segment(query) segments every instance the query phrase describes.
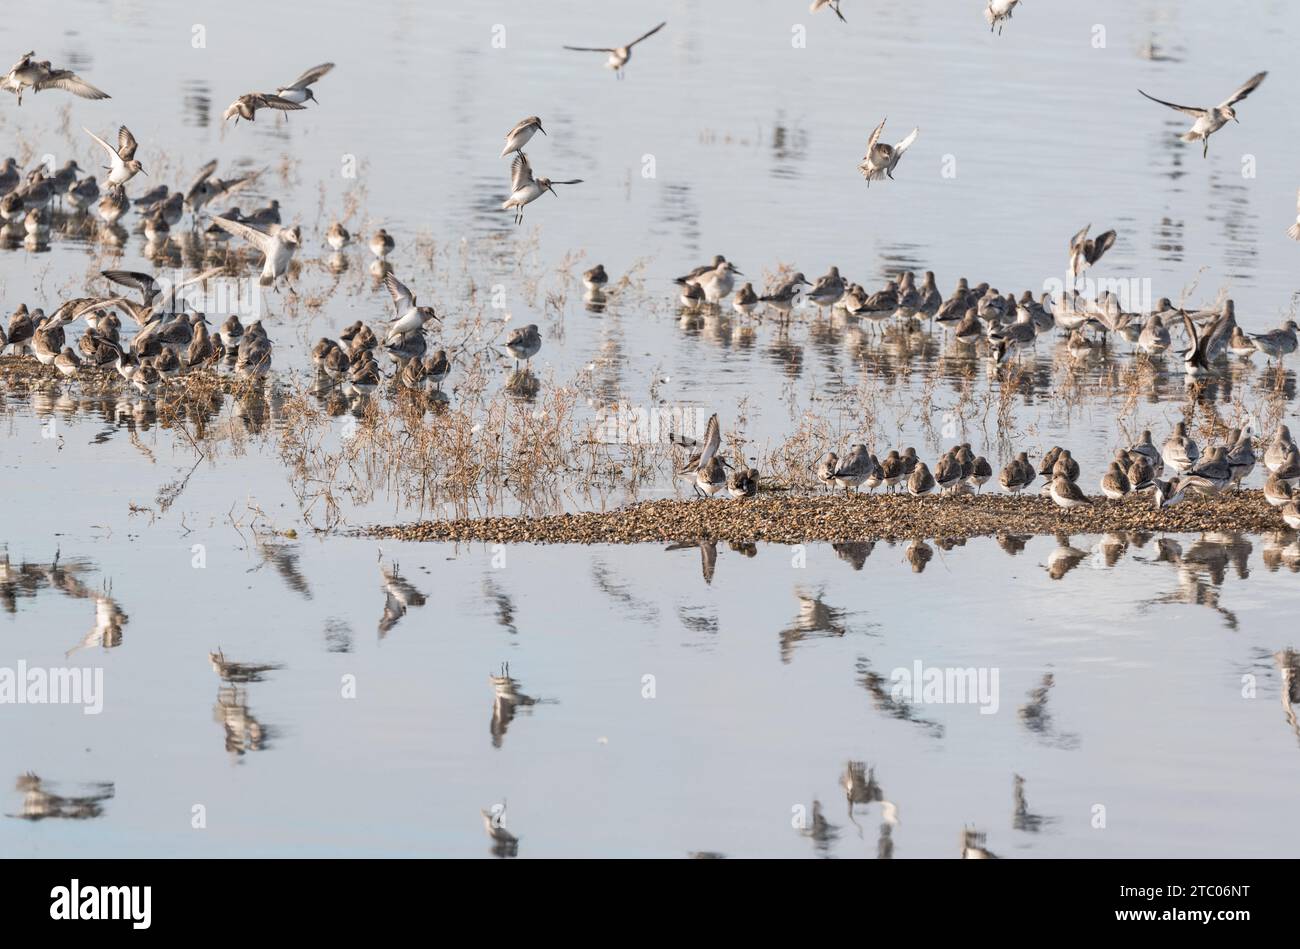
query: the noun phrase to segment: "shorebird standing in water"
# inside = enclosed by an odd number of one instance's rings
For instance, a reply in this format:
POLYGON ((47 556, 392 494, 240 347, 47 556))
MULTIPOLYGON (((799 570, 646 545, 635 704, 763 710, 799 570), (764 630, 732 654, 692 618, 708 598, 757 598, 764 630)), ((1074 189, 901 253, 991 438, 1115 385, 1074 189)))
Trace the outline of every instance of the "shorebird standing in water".
POLYGON ((1208 156, 1208 138, 1230 120, 1240 122, 1232 105, 1247 97, 1267 77, 1267 72, 1263 71, 1256 74, 1232 94, 1228 99, 1216 106, 1203 108, 1183 106, 1153 97, 1139 89, 1140 94, 1149 99, 1160 104, 1193 117, 1195 121, 1192 127, 1179 138, 1186 142, 1203 141, 1203 158, 1208 156))
POLYGON ((103 186, 123 185, 138 173, 147 174, 138 160, 134 157, 138 147, 137 141, 125 124, 118 130, 118 145, 116 150, 104 140, 88 129, 82 128, 85 132, 108 152, 111 162, 110 166, 106 166, 109 174, 103 186))
POLYGON ((1294 320, 1286 320, 1281 327, 1263 334, 1250 334, 1251 340, 1256 349, 1270 357, 1281 361, 1283 357, 1296 351, 1298 342, 1297 331, 1300 327, 1294 320))
POLYGON ((335 67, 333 63, 323 63, 307 70, 292 83, 276 90, 276 94, 279 98, 292 103, 304 105, 308 101, 318 101, 310 87, 335 67))
POLYGON ((696 285, 703 291, 706 302, 717 304, 731 292, 735 284, 734 275, 743 275, 733 264, 725 260, 715 267, 687 281, 696 285))
POLYGON ((20 107, 24 89, 31 88, 35 94, 49 88, 60 89, 86 99, 97 100, 111 98, 108 94, 86 82, 69 70, 52 68, 50 61, 34 61, 35 52, 27 53, 0 78, 0 88, 15 93, 20 107))
POLYGON ((515 125, 507 134, 505 138, 505 144, 499 157, 504 157, 512 152, 522 153, 523 146, 527 144, 538 131, 547 134, 542 126, 542 120, 537 116, 528 116, 515 125))
POLYGON ((539 351, 542 342, 538 326, 534 324, 529 324, 524 327, 513 331, 509 334, 505 342, 506 348, 516 360, 516 370, 520 361, 528 362, 539 351))
POLYGON ((524 206, 540 197, 547 191, 555 194, 553 184, 567 185, 581 183, 583 179, 574 179, 553 181, 545 177, 534 178, 531 167, 526 154, 520 151, 512 163, 511 195, 501 206, 502 210, 511 209, 516 210, 515 223, 522 223, 524 206))
POLYGON ((885 177, 893 179, 892 172, 899 162, 903 154, 915 141, 919 133, 919 128, 914 128, 911 133, 896 145, 882 144, 879 140, 886 122, 887 116, 874 130, 868 141, 865 155, 857 168, 868 182, 885 177))
POLYGON ((646 33, 626 45, 614 48, 594 48, 570 46, 566 45, 562 48, 574 51, 596 51, 610 54, 605 66, 614 70, 618 79, 623 78, 623 71, 630 58, 632 47, 658 32, 667 24, 665 20, 646 33))

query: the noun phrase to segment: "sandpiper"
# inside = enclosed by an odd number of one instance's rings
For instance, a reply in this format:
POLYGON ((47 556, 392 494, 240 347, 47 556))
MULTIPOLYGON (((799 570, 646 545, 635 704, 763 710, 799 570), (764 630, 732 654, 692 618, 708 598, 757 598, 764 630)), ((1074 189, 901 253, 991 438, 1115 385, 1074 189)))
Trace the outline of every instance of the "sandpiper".
POLYGON ((1186 375, 1196 377, 1213 373, 1212 361, 1225 345, 1230 337, 1231 317, 1226 313, 1215 318, 1203 333, 1198 331, 1194 322, 1190 315, 1184 312, 1182 318, 1189 345, 1187 349, 1180 352, 1184 359, 1184 370, 1186 375))
POLYGON ((915 128, 901 141, 893 146, 878 142, 886 122, 887 116, 873 131, 868 141, 865 155, 857 168, 870 185, 871 181, 886 177, 893 179, 893 171, 900 161, 903 154, 915 141, 919 133, 919 128, 915 128))
POLYGON ((599 48, 579 47, 566 45, 562 48, 574 51, 594 51, 610 54, 605 67, 614 70, 618 79, 623 78, 623 70, 630 58, 632 47, 658 32, 667 24, 665 20, 649 31, 626 45, 614 48, 599 48))
POLYGON ((276 90, 276 95, 283 100, 297 104, 304 104, 308 101, 319 102, 310 86, 334 68, 334 63, 323 63, 309 69, 302 74, 292 83, 276 90))
POLYGON ((394 250, 395 240, 385 229, 381 228, 371 236, 368 244, 369 248, 377 259, 384 260, 394 250))
POLYGON ((499 157, 504 157, 512 152, 522 153, 523 146, 531 140, 538 131, 547 134, 542 126, 542 120, 537 116, 528 116, 515 125, 506 135, 504 146, 499 157))
POLYGON ((1228 442, 1227 461, 1232 471, 1232 482, 1239 487, 1242 481, 1250 475, 1256 465, 1257 459, 1249 429, 1241 430, 1234 429, 1230 434, 1228 442))
POLYGON ((1086 496, 1076 483, 1063 475, 1057 473, 1051 483, 1050 498, 1061 508, 1068 510, 1091 505, 1092 501, 1086 496))
POLYGON ((539 351, 542 342, 538 326, 534 324, 529 324, 522 328, 516 329, 507 336, 505 343, 507 350, 515 357, 517 370, 519 361, 527 362, 539 351))
MULTIPOLYGON (((264 255, 260 284, 264 286, 273 285, 278 277, 284 276, 287 284, 289 267, 295 253, 300 245, 301 227, 282 228, 277 225, 273 233, 239 222, 218 217, 212 222, 229 233, 247 241, 259 249, 264 255)), ((290 292, 295 292, 291 283, 289 283, 290 292)))
POLYGON ((953 489, 962 478, 961 465, 952 449, 944 454, 936 465, 933 475, 936 484, 942 493, 946 493, 953 489))
POLYGON ((305 109, 304 105, 275 94, 263 93, 249 93, 239 97, 223 112, 223 122, 235 117, 236 126, 241 118, 250 122, 255 122, 255 113, 260 109, 270 109, 284 112, 305 109))
POLYGON ((703 439, 698 441, 679 435, 670 435, 670 440, 679 445, 690 448, 692 452, 684 466, 678 470, 678 474, 693 474, 715 456, 720 446, 720 427, 717 414, 713 413, 707 421, 703 439))
POLYGON ((1248 359, 1259 351, 1252 340, 1246 335, 1239 325, 1233 325, 1232 333, 1227 346, 1229 352, 1233 355, 1243 359, 1248 359))
POLYGON ((824 307, 832 306, 843 297, 845 290, 845 283, 836 266, 832 266, 826 275, 820 278, 807 292, 806 297, 818 306, 819 310, 824 307))
POLYGON ((784 317, 790 313, 803 286, 812 286, 801 272, 796 272, 768 294, 760 296, 758 300, 770 304, 784 317))
POLYGON ((115 185, 109 187, 97 206, 98 214, 105 223, 111 227, 117 223, 130 207, 130 201, 121 185, 115 185))
POLYGON ((1270 472, 1276 472, 1285 462, 1288 454, 1295 446, 1287 425, 1281 424, 1267 448, 1264 457, 1264 463, 1270 472))
POLYGON ((326 239, 327 244, 335 251, 341 250, 351 243, 351 236, 348 230, 338 221, 334 221, 331 225, 327 232, 326 239))
POLYGON ((970 471, 966 476, 967 483, 979 490, 992 478, 993 473, 990 462, 983 456, 976 456, 972 462, 970 471))
POLYGON ((897 450, 891 450, 880 462, 880 473, 883 483, 889 492, 893 493, 897 486, 905 481, 908 475, 902 458, 897 450))
POLYGON ((1223 446, 1212 446, 1193 468, 1181 478, 1181 482, 1186 488, 1195 490, 1204 494, 1216 494, 1228 487, 1232 480, 1232 470, 1227 458, 1227 448, 1223 446))
POLYGON ((126 126, 122 124, 118 131, 118 144, 116 149, 94 133, 83 127, 85 132, 109 153, 111 164, 107 168, 109 174, 104 183, 105 188, 111 185, 123 185, 138 173, 147 174, 138 160, 134 157, 138 147, 138 142, 126 126))
POLYGON ((590 291, 594 291, 603 290, 608 283, 609 279, 603 264, 597 264, 596 266, 584 272, 583 277, 583 283, 585 288, 590 291))
POLYGON ((525 153, 519 152, 512 163, 511 170, 511 194, 501 206, 502 210, 515 209, 515 224, 521 223, 523 218, 523 207, 549 191, 558 197, 553 188, 554 184, 567 185, 581 183, 583 179, 558 180, 554 181, 545 177, 534 178, 529 161, 525 153))
POLYGON ((728 492, 734 499, 749 498, 754 497, 757 493, 759 474, 757 469, 750 467, 736 469, 728 476, 727 487, 728 492))
POLYGON ((999 482, 1003 489, 1011 493, 1016 494, 1033 483, 1036 474, 1026 452, 1020 452, 1016 457, 1004 467, 999 477, 999 482))
POLYGON ((20 107, 24 89, 31 88, 35 93, 52 88, 64 90, 85 99, 97 100, 109 98, 108 94, 86 82, 70 70, 52 68, 50 61, 34 61, 35 51, 25 54, 4 76, 0 76, 0 88, 16 94, 20 107))
POLYGON ((1250 334, 1251 341, 1256 348, 1271 358, 1275 358, 1281 361, 1283 357, 1295 352, 1297 348, 1297 332, 1300 328, 1294 320, 1287 320, 1279 328, 1263 334, 1250 334))
POLYGON ((1293 530, 1300 530, 1300 505, 1293 501, 1285 505, 1282 509, 1282 516, 1285 523, 1293 530))
POLYGON ((847 494, 849 488, 857 489, 870 476, 877 466, 876 460, 871 456, 864 444, 855 444, 851 448, 849 453, 834 472, 834 481, 836 486, 844 488, 847 494))
POLYGON ((759 298, 755 292, 751 283, 746 282, 741 289, 736 292, 732 300, 732 308, 743 316, 747 316, 751 314, 759 302, 759 298))
POLYGON ((838 457, 835 452, 827 452, 817 462, 814 471, 819 482, 826 487, 833 487, 835 483, 835 473, 839 465, 838 457))
POLYGON ((258 176, 259 172, 254 172, 230 179, 222 179, 214 177, 218 162, 214 159, 199 169, 185 193, 185 203, 196 216, 210 202, 230 195, 252 183, 258 176))
POLYGON ((724 255, 714 255, 711 263, 695 267, 688 273, 679 277, 675 278, 674 282, 680 285, 684 285, 691 282, 705 273, 709 271, 714 270, 727 261, 724 255))
POLYGON ((908 478, 907 489, 910 495, 917 497, 925 495, 934 490, 936 483, 927 466, 923 462, 919 462, 908 478))
POLYGON ((985 18, 990 24, 990 32, 996 29, 1000 36, 1006 20, 1011 18, 1015 7, 1021 0, 988 0, 988 4, 985 10, 985 18))
POLYGON ((697 284, 703 292, 706 302, 715 304, 731 293, 735 283, 734 275, 744 275, 730 262, 725 260, 715 268, 699 275, 687 282, 697 284))
MULTIPOLYGON (((1273 474, 1277 479, 1288 482, 1294 488, 1300 480, 1300 451, 1293 447, 1288 452, 1286 458, 1273 474)), ((38 329, 37 335, 39 343, 40 332, 38 329)))
POLYGON ((71 348, 65 345, 53 361, 53 364, 60 374, 66 377, 73 377, 78 373, 82 365, 82 360, 71 348))
POLYGON ((1138 349, 1150 355, 1155 355, 1165 351, 1169 348, 1171 341, 1169 330, 1162 323, 1160 317, 1152 312, 1144 325, 1138 339, 1137 345, 1138 349))
POLYGON ((840 0, 814 0, 810 6, 810 13, 816 13, 823 9, 828 9, 832 10, 841 22, 847 22, 840 9, 840 0))
POLYGON ((1161 473, 1164 463, 1160 452, 1153 443, 1151 431, 1148 429, 1143 431, 1140 440, 1126 450, 1131 460, 1133 455, 1140 456, 1148 462, 1155 474, 1161 473))
POLYGON ((400 344, 407 335, 420 333, 430 320, 440 320, 433 307, 416 305, 416 297, 391 272, 386 275, 385 284, 393 299, 396 316, 385 337, 385 345, 400 344))
POLYGON ((1109 230, 1091 239, 1087 237, 1092 224, 1089 224, 1071 238, 1069 244, 1068 276, 1073 279, 1080 275, 1100 258, 1116 242, 1116 230, 1109 230))
POLYGON ((1186 142, 1193 142, 1200 139, 1203 143, 1203 158, 1208 156, 1208 140, 1211 134, 1223 127, 1230 119, 1239 122, 1233 105, 1247 97, 1267 77, 1267 71, 1262 71, 1253 76, 1227 99, 1217 106, 1204 108, 1181 106, 1149 95, 1139 89, 1140 94, 1155 102, 1193 117, 1195 121, 1192 128, 1179 137, 1186 142))
POLYGON ((1162 446, 1161 455, 1163 462, 1178 473, 1182 474, 1192 468, 1200 457, 1200 449, 1194 440, 1187 435, 1187 427, 1185 421, 1179 421, 1176 425, 1174 431, 1162 446))
POLYGON ((696 282, 691 282, 684 285, 679 294, 679 301, 683 307, 689 310, 694 310, 705 304, 705 295, 703 290, 696 282))
POLYGON ((715 456, 697 470, 695 482, 697 493, 711 497, 727 488, 727 474, 722 459, 715 456))
POLYGON ((1186 496, 1186 490, 1181 486, 1179 478, 1175 477, 1166 482, 1156 478, 1153 482, 1153 491, 1154 505, 1157 510, 1177 504, 1184 500, 1186 496))
POLYGON ((1290 482, 1279 477, 1275 474, 1270 474, 1265 483, 1263 490, 1264 497, 1269 506, 1280 507, 1292 502, 1294 495, 1290 482))
POLYGON ((1072 456, 1068 449, 1062 449, 1057 456, 1052 468, 1052 478, 1063 477, 1072 482, 1077 482, 1080 475, 1080 467, 1077 461, 1072 456))

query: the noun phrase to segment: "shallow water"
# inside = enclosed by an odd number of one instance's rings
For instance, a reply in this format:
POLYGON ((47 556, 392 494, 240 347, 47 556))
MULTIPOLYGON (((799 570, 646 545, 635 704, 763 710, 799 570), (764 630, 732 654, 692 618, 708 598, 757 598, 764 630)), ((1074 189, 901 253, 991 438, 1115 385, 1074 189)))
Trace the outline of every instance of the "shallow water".
MULTIPOLYGON (((580 3, 387 4, 358 17, 353 3, 316 4, 308 33, 290 8, 234 3, 202 12, 206 47, 194 48, 194 14, 157 2, 23 4, 0 21, 0 47, 65 62, 115 97, 97 104, 50 93, 0 104, 0 153, 98 165, 82 124, 104 135, 125 121, 140 139, 150 182, 181 186, 203 161, 266 172, 236 203, 247 210, 275 197, 308 235, 297 287, 314 306, 271 292, 258 301, 275 347, 275 376, 261 397, 217 402, 204 457, 146 400, 77 384, 5 389, 0 424, 1 548, 9 557, 0 665, 102 667, 105 708, 4 706, 0 784, 34 771, 72 819, 0 820, 0 848, 19 855, 491 854, 477 811, 504 799, 519 855, 877 855, 886 808, 878 801, 848 810, 840 780, 848 760, 864 761, 898 816, 888 835, 897 856, 956 856, 962 826, 978 827, 999 855, 1278 855, 1292 850, 1287 792, 1300 761, 1275 652, 1288 648, 1299 552, 1293 536, 1130 541, 1034 538, 1013 558, 992 538, 945 550, 938 542, 850 549, 760 547, 752 558, 723 546, 707 583, 697 549, 382 545, 382 555, 428 602, 388 616, 375 542, 311 533, 323 518, 304 504, 280 451, 288 394, 305 379, 311 342, 389 308, 363 248, 350 248, 342 275, 325 266, 322 233, 337 215, 357 234, 383 225, 396 236, 395 271, 444 315, 443 341, 468 340, 493 395, 512 367, 485 349, 509 326, 538 322, 545 344, 533 367, 544 390, 576 385, 584 418, 610 405, 720 413, 724 431, 758 459, 815 419, 827 447, 916 445, 926 459, 963 440, 998 464, 1015 451, 1071 446, 1091 492, 1111 451, 1146 426, 1159 438, 1187 414, 1202 434, 1249 419, 1264 433, 1294 413, 1295 373, 1237 361, 1207 388, 1188 390, 1175 356, 1136 373, 1127 343, 1080 367, 1052 339, 1002 373, 928 332, 878 339, 869 327, 805 311, 790 323, 679 314, 671 277, 722 251, 760 286, 783 264, 816 277, 832 264, 872 287, 902 266, 934 270, 945 294, 961 274, 1019 292, 1064 277, 1066 239, 1086 222, 1121 234, 1094 274, 1149 282, 1150 293, 1208 306, 1226 290, 1246 330, 1268 329, 1292 306, 1294 179, 1283 160, 1295 138, 1285 92, 1298 23, 1287 3, 1025 5, 1000 36, 939 0, 873 8, 847 0, 847 26, 794 2, 614 4, 596 21, 580 3), (889 704, 889 673, 914 664, 998 670, 1000 707, 889 704), (585 180, 529 206, 521 229, 501 210, 510 162, 496 158, 504 131, 532 111, 550 132, 527 149, 539 173, 585 180), (283 83, 323 58, 338 62, 309 111, 222 129, 219 114, 238 93, 283 83), (1274 72, 1201 156, 1174 138, 1184 118, 1140 98, 1134 87, 1180 102, 1217 101, 1258 68, 1274 72), (854 169, 871 128, 888 113, 887 138, 923 130, 891 181, 867 187, 854 169), (670 27, 636 50, 624 82, 563 45, 624 41, 663 17, 670 27), (596 262, 634 281, 601 311, 585 307, 576 275, 596 262), (492 674, 505 662, 532 704, 494 727, 492 674), (206 657, 219 646, 231 661, 279 664, 258 681, 226 688, 206 657), (1046 717, 1018 713, 1050 672, 1046 717), (1172 60, 1145 62, 1136 52, 1152 32, 1172 60), (1021 774, 1030 818, 1014 819, 1013 774, 1021 774), (835 830, 811 830, 814 800, 835 830), (807 26, 807 48, 791 47, 792 25, 807 26), (239 26, 254 9, 265 27, 250 35, 239 26), (206 830, 191 828, 193 806, 206 807, 206 830)), ((3 314, 108 286, 88 280, 101 268, 195 267, 179 239, 152 261, 132 219, 120 251, 74 221, 44 249, 0 248, 3 314)), ((566 486, 553 505, 575 510, 686 490, 662 463, 647 485, 566 486)), ((410 518, 429 511, 380 487, 343 497, 340 527, 410 518)), ((515 511, 526 503, 506 486, 482 509, 515 511)), ((446 385, 452 406, 469 404, 461 365, 446 385)), ((6 789, 0 814, 20 814, 25 794, 6 789)))

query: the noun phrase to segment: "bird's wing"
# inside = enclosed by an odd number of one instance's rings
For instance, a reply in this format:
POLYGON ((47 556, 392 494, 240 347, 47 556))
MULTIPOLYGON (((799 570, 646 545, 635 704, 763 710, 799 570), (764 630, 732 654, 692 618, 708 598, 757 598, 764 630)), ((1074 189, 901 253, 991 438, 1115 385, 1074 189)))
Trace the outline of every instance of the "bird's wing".
POLYGON ((284 111, 300 110, 305 109, 305 105, 292 102, 278 95, 267 93, 261 93, 253 95, 253 103, 255 107, 284 111))
POLYGON ((200 168, 184 194, 187 200, 193 197, 201 185, 210 178, 217 168, 218 162, 215 158, 200 168))
POLYGON ((1184 353, 1187 358, 1199 350, 1199 338, 1194 324, 1189 315, 1184 311, 1182 314, 1183 325, 1189 341, 1189 349, 1184 353))
POLYGON ((1152 101, 1170 108, 1198 118, 1205 114, 1207 110, 1202 108, 1182 106, 1163 100, 1153 97, 1139 89, 1139 93, 1152 101))
POLYGON ((570 46, 566 45, 562 48, 575 51, 594 51, 608 53, 614 53, 614 48, 595 48, 570 46))
POLYGON ((720 430, 717 415, 713 414, 708 421, 703 442, 701 464, 707 463, 717 452, 720 446, 720 430))
POLYGON ((275 238, 269 233, 249 225, 224 218, 213 218, 213 223, 235 236, 242 238, 260 249, 265 254, 270 254, 274 251, 276 244, 275 238))
POLYGON ((83 126, 83 130, 107 151, 112 158, 116 159, 118 156, 117 151, 107 142, 83 126))
POLYGON ((1252 77, 1232 94, 1232 95, 1220 105, 1226 107, 1244 99, 1260 85, 1267 75, 1267 71, 1262 71, 1252 77))
POLYGON ((525 153, 520 152, 511 164, 511 187, 513 192, 533 182, 533 176, 530 164, 525 153))
POLYGON ((1089 223, 1071 238, 1069 244, 1069 249, 1072 253, 1077 246, 1086 240, 1091 224, 1089 223))
POLYGON ((34 50, 23 55, 9 70, 8 75, 26 66, 34 55, 34 50))
POLYGON ((626 45, 628 49, 658 32, 667 24, 665 20, 646 33, 626 45))
POLYGON ((506 141, 508 141, 522 130, 532 124, 531 118, 522 120, 513 127, 505 136, 506 141))
POLYGON ((385 285, 392 296, 398 317, 402 316, 405 312, 415 306, 415 299, 407 287, 398 280, 391 270, 385 277, 385 285))
POLYGON ((101 272, 101 276, 114 283, 132 288, 140 291, 146 304, 158 293, 160 288, 155 280, 151 275, 140 272, 121 270, 107 270, 101 272))
POLYGON ((129 161, 133 159, 138 146, 137 140, 125 125, 119 127, 118 136, 118 145, 117 154, 125 161, 129 161))
POLYGON ((323 63, 307 70, 285 89, 304 89, 317 81, 334 68, 334 63, 323 63))
POLYGON ((895 145, 894 162, 896 164, 899 157, 901 157, 902 153, 914 143, 919 133, 919 127, 915 127, 904 139, 895 145))
POLYGON ((1092 252, 1088 255, 1089 263, 1095 263, 1115 242, 1117 235, 1115 230, 1111 229, 1099 235, 1094 239, 1093 244, 1092 252))
POLYGON ((567 180, 553 180, 550 182, 552 185, 557 184, 565 185, 582 183, 584 179, 571 179, 567 180))
POLYGON ((45 79, 37 83, 35 87, 37 92, 48 88, 58 88, 86 99, 102 99, 111 98, 108 94, 81 79, 68 70, 55 70, 45 79))
POLYGON ((887 116, 874 130, 869 138, 866 148, 866 155, 868 158, 876 145, 883 131, 887 118, 887 116))

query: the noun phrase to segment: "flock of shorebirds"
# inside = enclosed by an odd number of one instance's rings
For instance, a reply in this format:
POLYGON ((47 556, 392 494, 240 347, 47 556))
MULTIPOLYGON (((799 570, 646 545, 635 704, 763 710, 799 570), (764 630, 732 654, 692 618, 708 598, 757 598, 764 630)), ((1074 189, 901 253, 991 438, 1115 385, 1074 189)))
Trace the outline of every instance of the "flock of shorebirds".
MULTIPOLYGON (((1136 443, 1118 449, 1099 481, 1101 493, 1109 500, 1120 500, 1132 493, 1150 492, 1157 510, 1170 507, 1193 495, 1214 496, 1240 486, 1261 460, 1268 472, 1263 491, 1267 504, 1279 508, 1287 526, 1300 530, 1300 453, 1287 425, 1282 424, 1258 456, 1250 430, 1232 428, 1225 443, 1201 448, 1182 421, 1158 448, 1147 429, 1136 443)), ((861 443, 852 445, 843 457, 833 451, 823 454, 810 470, 826 489, 904 491, 912 497, 976 493, 995 476, 992 464, 965 443, 948 449, 932 468, 919 458, 914 447, 891 450, 881 459, 861 443)), ((752 498, 758 493, 760 472, 751 467, 734 467, 720 455, 721 430, 716 413, 709 418, 702 440, 674 434, 672 442, 692 452, 677 473, 690 479, 697 496, 711 498, 725 493, 736 499, 752 498)), ((1038 492, 1066 511, 1093 506, 1094 502, 1079 485, 1081 466, 1068 449, 1054 445, 1035 465, 1024 450, 1003 467, 997 482, 1012 495, 1032 489, 1039 476, 1044 479, 1038 492)))

